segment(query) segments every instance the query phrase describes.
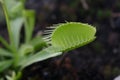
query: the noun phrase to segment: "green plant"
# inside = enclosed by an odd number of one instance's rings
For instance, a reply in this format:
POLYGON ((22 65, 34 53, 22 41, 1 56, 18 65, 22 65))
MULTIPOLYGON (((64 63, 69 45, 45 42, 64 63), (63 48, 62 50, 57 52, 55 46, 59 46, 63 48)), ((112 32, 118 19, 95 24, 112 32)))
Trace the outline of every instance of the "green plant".
POLYGON ((9 42, 7 42, 1 35, 0 37, 0 41, 4 46, 4 48, 0 48, 0 73, 4 75, 8 75, 8 72, 12 75, 8 76, 4 76, 9 80, 19 80, 22 74, 22 72, 21 71, 26 67, 36 62, 40 61, 53 57, 60 55, 64 52, 69 51, 87 44, 95 39, 95 36, 96 30, 94 27, 87 24, 85 24, 77 22, 69 22, 61 24, 56 25, 52 27, 49 27, 49 29, 45 31, 46 36, 40 36, 32 37, 33 32, 34 28, 35 20, 35 12, 32 10, 28 10, 24 8, 24 0, 0 0, 0 4, 1 3, 5 14, 7 26, 9 37, 9 42), (25 37, 23 42, 20 41, 20 37, 23 35, 20 35, 21 30, 22 26, 24 29, 25 37))

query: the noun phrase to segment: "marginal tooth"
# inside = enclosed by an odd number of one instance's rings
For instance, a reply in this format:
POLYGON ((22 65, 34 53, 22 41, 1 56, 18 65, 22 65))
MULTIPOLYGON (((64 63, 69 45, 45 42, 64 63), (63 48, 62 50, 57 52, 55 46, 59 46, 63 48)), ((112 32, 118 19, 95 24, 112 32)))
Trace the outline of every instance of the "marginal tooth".
POLYGON ((44 33, 50 33, 54 31, 52 31, 44 31, 44 33))
POLYGON ((51 39, 45 39, 46 42, 49 43, 51 42, 51 39))
POLYGON ((45 32, 42 34, 47 35, 48 33, 48 35, 52 33, 53 32, 45 32))
POLYGON ((48 32, 49 30, 49 32, 54 30, 52 29, 48 29, 43 32, 48 32))
POLYGON ((50 34, 54 31, 44 31, 43 34, 50 34))
POLYGON ((43 31, 46 32, 53 32, 53 29, 49 30, 51 29, 43 31))
POLYGON ((42 37, 51 37, 51 35, 45 35, 42 37))
POLYGON ((54 29, 58 26, 64 23, 60 23, 58 24, 53 24, 53 26, 47 27, 45 28, 50 29, 54 29))
POLYGON ((46 42, 49 44, 51 44, 51 41, 46 42))
POLYGON ((50 29, 48 30, 43 31, 45 32, 52 32, 54 30, 50 29))
POLYGON ((52 28, 53 27, 55 27, 61 25, 63 23, 58 23, 60 24, 53 24, 52 28))
POLYGON ((55 29, 56 27, 57 26, 53 26, 49 27, 46 27, 46 29, 55 29))
POLYGON ((52 37, 49 35, 45 36, 44 35, 43 39, 50 39, 52 37))
POLYGON ((51 37, 49 36, 47 37, 43 37, 44 40, 51 39, 51 37))

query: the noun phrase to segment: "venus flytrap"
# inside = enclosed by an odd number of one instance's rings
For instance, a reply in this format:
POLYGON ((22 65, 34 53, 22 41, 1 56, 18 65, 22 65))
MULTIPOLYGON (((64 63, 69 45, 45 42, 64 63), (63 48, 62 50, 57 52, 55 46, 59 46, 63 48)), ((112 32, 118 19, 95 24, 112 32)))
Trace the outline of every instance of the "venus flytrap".
POLYGON ((45 59, 51 57, 58 55, 59 55, 63 54, 60 52, 64 52, 69 51, 74 49, 85 45, 91 42, 96 38, 95 36, 96 30, 93 26, 86 24, 75 22, 69 22, 65 23, 58 25, 51 30, 47 30, 49 31, 47 33, 46 31, 44 32, 49 34, 45 37, 44 38, 45 42, 46 40, 49 45, 52 45, 47 48, 41 51, 36 54, 35 54, 32 56, 28 57, 28 59, 23 60, 22 64, 19 65, 24 66, 21 68, 23 68, 31 64, 45 59), (55 53, 53 54, 51 56, 51 53, 55 53), (50 54, 47 53, 50 52, 50 54), (45 55, 47 56, 44 56, 45 55))
POLYGON ((10 42, 5 41, 5 39, 0 36, 0 41, 3 45, 6 48, 0 48, 0 73, 7 75, 7 80, 20 80, 21 75, 22 75, 21 71, 26 67, 34 63, 45 60, 46 59, 60 55, 62 55, 64 52, 69 51, 74 49, 85 45, 91 42, 96 38, 95 36, 96 30, 93 26, 86 24, 78 22, 70 22, 59 24, 53 26, 48 28, 49 29, 44 31, 46 32, 44 32, 46 35, 42 37, 42 36, 31 37, 33 33, 35 21, 35 12, 32 10, 26 10, 24 7, 24 1, 22 0, 0 0, 3 2, 1 2, 6 18, 7 27, 8 31, 9 37, 10 42), (24 27, 25 36, 24 41, 22 44, 20 41, 20 34, 22 26, 24 27), (7 70, 10 71, 12 70, 14 72, 11 72, 11 76, 8 76, 8 74, 9 73, 3 72, 7 70), (17 5, 12 5, 14 4, 19 4, 17 5))

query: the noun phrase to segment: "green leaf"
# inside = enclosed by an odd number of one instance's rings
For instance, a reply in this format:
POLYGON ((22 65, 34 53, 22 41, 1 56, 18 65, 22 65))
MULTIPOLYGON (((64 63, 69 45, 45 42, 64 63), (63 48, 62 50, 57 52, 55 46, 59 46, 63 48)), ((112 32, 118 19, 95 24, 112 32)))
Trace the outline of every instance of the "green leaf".
POLYGON ((23 23, 24 19, 21 17, 19 17, 13 20, 11 20, 10 24, 11 22, 11 29, 13 37, 15 48, 18 48, 19 47, 20 39, 20 33, 23 23))
POLYGON ((5 47, 10 50, 11 50, 11 47, 10 46, 4 38, 0 36, 0 41, 4 46, 5 47))
POLYGON ((35 51, 42 49, 43 47, 47 45, 45 41, 43 40, 41 36, 37 36, 33 38, 30 42, 30 43, 34 48, 35 51))
POLYGON ((93 26, 86 24, 75 22, 67 22, 69 23, 62 24, 56 27, 58 28, 55 28, 55 31, 54 29, 51 35, 50 33, 51 39, 50 37, 51 41, 52 42, 50 42, 53 47, 57 47, 60 48, 60 51, 67 51, 72 50, 79 47, 83 46, 91 42, 96 38, 95 36, 96 30, 93 26))
POLYGON ((4 0, 2 5, 3 7, 4 12, 6 17, 7 27, 10 39, 11 47, 14 48, 14 51, 17 50, 17 49, 19 45, 20 35, 20 31, 24 20, 23 17, 23 13, 22 12, 24 8, 23 5, 23 3, 19 1, 13 0, 4 0))
POLYGON ((17 0, 4 0, 5 3, 8 10, 8 14, 11 20, 12 19, 19 17, 17 16, 22 16, 22 11, 24 8, 23 3, 21 1, 17 0))
POLYGON ((2 0, 1 4, 5 15, 7 26, 8 33, 10 40, 10 41, 13 46, 12 40, 13 42, 13 38, 10 26, 9 14, 8 16, 9 13, 6 5, 7 5, 6 2, 6 0, 2 0))
POLYGON ((22 75, 22 73, 21 72, 15 73, 14 70, 11 74, 11 76, 6 75, 8 76, 6 76, 7 80, 20 80, 20 79, 22 75))
POLYGON ((12 63, 12 60, 3 60, 5 61, 0 61, 0 73, 4 71, 6 69, 10 67, 12 63))
POLYGON ((21 16, 22 17, 23 16, 22 12, 24 8, 23 3, 19 1, 18 0, 12 8, 11 7, 10 16, 13 18, 18 18, 16 17, 21 16), (21 14, 20 12, 21 10, 21 14))
POLYGON ((23 55, 21 56, 26 55, 29 53, 33 52, 34 50, 33 46, 32 46, 28 44, 23 44, 20 48, 19 55, 23 55))
POLYGON ((12 53, 2 48, 0 48, 0 56, 5 56, 12 57, 13 56, 12 53))
POLYGON ((21 65, 22 69, 36 62, 42 61, 49 58, 57 56, 62 54, 62 52, 57 52, 57 49, 52 47, 48 47, 50 48, 47 48, 35 54, 28 57, 24 57, 26 58, 21 60, 19 65, 21 65))
POLYGON ((31 38, 32 38, 32 34, 34 29, 35 21, 35 12, 32 10, 24 10, 25 24, 25 35, 26 41, 25 39, 26 43, 30 42, 31 38))

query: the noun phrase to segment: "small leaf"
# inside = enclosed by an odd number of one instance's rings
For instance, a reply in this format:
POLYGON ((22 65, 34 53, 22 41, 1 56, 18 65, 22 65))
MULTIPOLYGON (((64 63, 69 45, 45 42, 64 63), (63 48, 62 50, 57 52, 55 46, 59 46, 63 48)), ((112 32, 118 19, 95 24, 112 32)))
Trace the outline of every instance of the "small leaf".
POLYGON ((21 56, 26 55, 29 53, 33 52, 34 50, 33 46, 26 44, 22 45, 20 48, 19 55, 23 55, 21 56))
POLYGON ((42 36, 37 36, 33 38, 30 42, 30 43, 34 48, 35 51, 42 49, 43 47, 47 45, 45 41, 40 37, 42 36))
POLYGON ((5 56, 12 57, 13 56, 12 53, 2 48, 0 48, 0 56, 5 56))
POLYGON ((7 74, 6 79, 9 80, 20 80, 22 73, 20 72, 16 73, 13 71, 9 77, 7 74))
POLYGON ((0 61, 0 73, 4 71, 6 69, 10 67, 12 63, 12 60, 3 60, 5 61, 0 61))
POLYGON ((15 5, 11 8, 10 15, 12 18, 17 18, 19 16, 20 17, 21 16, 22 18, 22 12, 24 8, 23 3, 22 3, 19 1, 17 1, 15 5), (21 10, 21 14, 20 12, 21 10))
POLYGON ((11 50, 11 47, 10 46, 4 38, 0 36, 0 41, 7 49, 11 50))
POLYGON ((4 4, 5 3, 8 10, 9 17, 12 19, 17 18, 19 15, 19 17, 23 15, 21 15, 22 13, 23 8, 24 10, 23 3, 21 1, 17 0, 4 0, 4 4))
POLYGON ((7 80, 15 80, 16 74, 15 72, 12 72, 11 76, 6 76, 7 80))

